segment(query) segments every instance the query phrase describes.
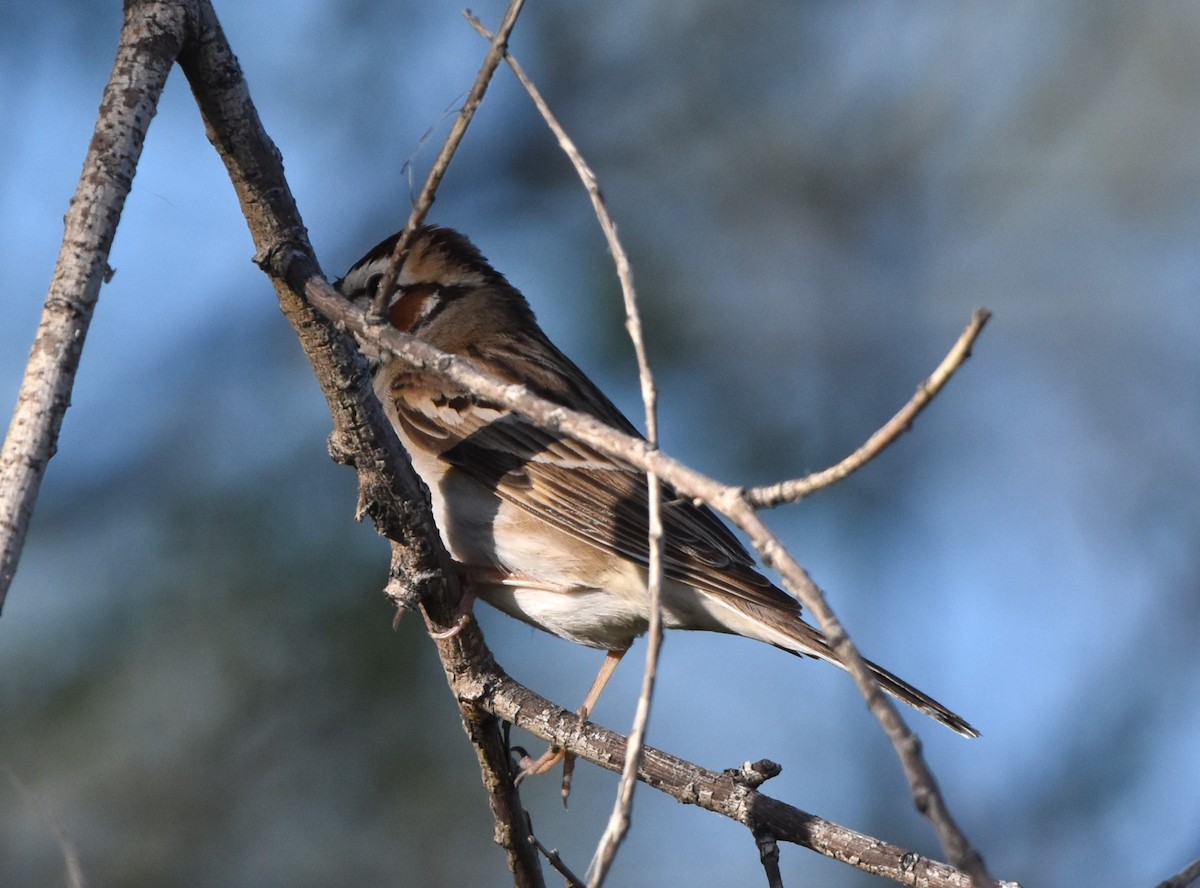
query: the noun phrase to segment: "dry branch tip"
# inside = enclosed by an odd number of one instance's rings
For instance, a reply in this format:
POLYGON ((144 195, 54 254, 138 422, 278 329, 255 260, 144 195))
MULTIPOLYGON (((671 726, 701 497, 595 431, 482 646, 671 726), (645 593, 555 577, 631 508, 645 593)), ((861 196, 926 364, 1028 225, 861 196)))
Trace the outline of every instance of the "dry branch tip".
POLYGON ((763 759, 756 762, 745 762, 740 767, 727 769, 723 773, 729 775, 735 784, 751 789, 756 789, 769 780, 779 775, 783 769, 782 765, 767 759, 763 759))

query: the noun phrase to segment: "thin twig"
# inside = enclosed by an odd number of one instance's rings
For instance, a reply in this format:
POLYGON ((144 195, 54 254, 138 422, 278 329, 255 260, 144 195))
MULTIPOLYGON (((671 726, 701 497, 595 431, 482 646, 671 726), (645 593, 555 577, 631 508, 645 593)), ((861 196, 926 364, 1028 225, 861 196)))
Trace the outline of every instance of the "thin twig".
MULTIPOLYGON (((648 568, 649 624, 647 632, 647 650, 641 691, 629 737, 630 743, 613 810, 589 868, 588 877, 589 888, 601 888, 624 838, 629 831, 633 796, 637 783, 636 774, 647 730, 663 637, 661 605, 663 527, 661 517, 661 492, 657 474, 648 470, 648 568)), ((596 176, 569 135, 553 113, 543 95, 512 54, 506 51, 504 57, 576 170, 589 196, 613 258, 622 293, 626 316, 626 326, 634 348, 644 409, 647 441, 654 447, 658 447, 657 393, 647 356, 631 266, 605 202, 596 176)), ((465 15, 474 28, 486 39, 494 39, 479 19, 467 11, 465 15)))
POLYGON ((1200 859, 1197 859, 1174 876, 1160 883, 1156 888, 1186 888, 1200 879, 1200 859))
POLYGON ((793 503, 842 480, 875 458, 904 432, 910 429, 915 419, 940 391, 970 355, 972 347, 992 313, 982 308, 975 311, 970 322, 943 360, 930 376, 920 384, 910 401, 860 447, 834 466, 801 478, 748 489, 744 492, 746 499, 754 507, 772 507, 785 503, 793 503))
POLYGON ((537 837, 530 826, 529 840, 548 862, 550 866, 567 880, 567 888, 586 888, 585 884, 568 868, 556 849, 548 849, 537 837))
POLYGON ((501 62, 507 50, 507 42, 524 4, 524 0, 510 0, 506 13, 485 57, 472 87, 430 171, 420 195, 394 247, 389 264, 381 281, 371 308, 371 316, 376 319, 384 318, 398 275, 408 251, 410 239, 426 217, 436 197, 436 193, 452 159, 486 92, 494 72, 501 62))

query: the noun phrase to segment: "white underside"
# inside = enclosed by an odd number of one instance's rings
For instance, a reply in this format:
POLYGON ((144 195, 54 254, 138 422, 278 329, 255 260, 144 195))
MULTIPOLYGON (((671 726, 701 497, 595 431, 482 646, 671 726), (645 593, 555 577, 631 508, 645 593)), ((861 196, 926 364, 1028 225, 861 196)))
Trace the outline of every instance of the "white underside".
MULTIPOLYGON (((447 549, 455 560, 470 569, 472 589, 476 596, 507 614, 560 637, 589 647, 622 651, 649 627, 649 599, 645 569, 579 540, 503 500, 477 482, 458 472, 446 472, 445 464, 404 440, 415 469, 430 488, 434 517, 447 549)), ((746 614, 717 595, 666 579, 662 591, 663 624, 666 628, 716 631, 737 634, 798 651, 811 652, 796 640, 746 614)))

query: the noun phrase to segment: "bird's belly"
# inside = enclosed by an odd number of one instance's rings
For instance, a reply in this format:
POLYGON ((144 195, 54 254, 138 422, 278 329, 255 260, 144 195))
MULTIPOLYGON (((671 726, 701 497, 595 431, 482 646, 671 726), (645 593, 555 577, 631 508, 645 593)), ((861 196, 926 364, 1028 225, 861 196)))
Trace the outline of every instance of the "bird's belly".
POLYGON ((494 524, 497 566, 510 575, 501 583, 480 591, 480 596, 501 611, 575 643, 610 650, 625 650, 648 626, 645 579, 639 567, 578 539, 510 504, 502 504, 494 524))
POLYGON ((449 471, 432 490, 435 518, 451 557, 467 567, 474 594, 502 612, 565 639, 591 647, 611 650, 627 648, 648 626, 644 572, 631 563, 580 540, 495 495, 471 479, 449 471))
POLYGON ((541 584, 518 585, 519 580, 511 579, 503 583, 481 586, 477 591, 479 597, 503 612, 538 628, 578 644, 606 650, 626 650, 635 638, 645 632, 648 624, 643 610, 629 605, 622 599, 610 594, 604 589, 578 587, 553 589, 541 584))

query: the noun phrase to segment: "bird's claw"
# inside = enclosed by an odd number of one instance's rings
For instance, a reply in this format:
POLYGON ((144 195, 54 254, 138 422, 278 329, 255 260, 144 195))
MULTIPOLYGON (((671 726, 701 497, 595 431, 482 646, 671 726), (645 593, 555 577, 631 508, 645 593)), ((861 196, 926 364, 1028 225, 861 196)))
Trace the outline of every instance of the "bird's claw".
POLYGON ((431 637, 438 640, 442 640, 450 638, 459 634, 466 624, 471 615, 465 613, 459 615, 451 626, 445 630, 433 631, 429 633, 431 637))
POLYGON ((469 586, 463 592, 462 597, 455 611, 453 622, 448 629, 429 632, 430 636, 435 639, 442 640, 453 637, 460 633, 473 613, 473 606, 476 596, 469 586))
POLYGON ((519 786, 527 777, 547 773, 555 767, 559 761, 563 761, 563 776, 561 791, 564 807, 568 805, 575 760, 576 757, 560 747, 551 746, 541 757, 535 760, 521 749, 522 754, 518 762, 518 770, 514 779, 514 786, 519 786))

